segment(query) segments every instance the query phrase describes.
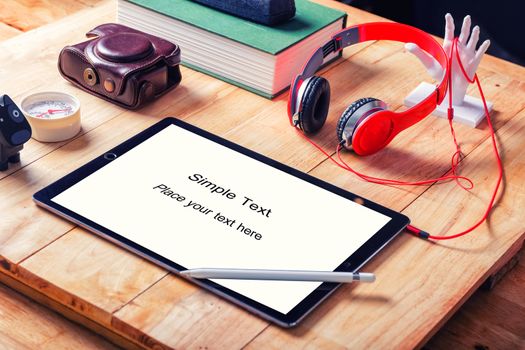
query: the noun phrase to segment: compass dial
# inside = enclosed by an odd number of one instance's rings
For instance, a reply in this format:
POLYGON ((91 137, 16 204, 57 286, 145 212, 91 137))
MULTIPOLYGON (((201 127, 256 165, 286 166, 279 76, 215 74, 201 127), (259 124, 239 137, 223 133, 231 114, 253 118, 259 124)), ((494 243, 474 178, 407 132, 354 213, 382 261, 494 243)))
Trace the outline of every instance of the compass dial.
POLYGON ((64 117, 71 115, 75 112, 75 107, 71 103, 67 101, 55 100, 42 100, 29 104, 25 107, 25 111, 33 117, 45 119, 59 118, 64 117))
POLYGON ((66 140, 76 135, 80 130, 80 102, 76 97, 62 92, 42 92, 30 95, 23 99, 20 106, 22 111, 26 116, 33 130, 33 138, 43 142, 54 142, 66 140))

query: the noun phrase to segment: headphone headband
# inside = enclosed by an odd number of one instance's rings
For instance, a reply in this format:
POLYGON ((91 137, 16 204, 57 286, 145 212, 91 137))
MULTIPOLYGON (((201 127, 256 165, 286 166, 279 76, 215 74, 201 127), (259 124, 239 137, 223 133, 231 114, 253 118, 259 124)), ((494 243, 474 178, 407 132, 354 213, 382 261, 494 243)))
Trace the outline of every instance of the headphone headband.
POLYGON ((433 93, 416 105, 402 113, 407 120, 403 120, 403 129, 414 124, 432 112, 444 99, 448 83, 448 58, 442 46, 429 34, 421 30, 408 25, 390 22, 372 22, 346 28, 333 35, 331 40, 314 52, 303 67, 302 71, 294 80, 290 89, 288 105, 288 113, 291 125, 296 126, 296 118, 299 111, 297 105, 298 92, 301 85, 306 79, 311 78, 322 65, 324 60, 329 54, 334 53, 354 44, 372 40, 389 40, 407 43, 411 42, 416 44, 423 50, 435 58, 442 67, 445 74, 433 93))

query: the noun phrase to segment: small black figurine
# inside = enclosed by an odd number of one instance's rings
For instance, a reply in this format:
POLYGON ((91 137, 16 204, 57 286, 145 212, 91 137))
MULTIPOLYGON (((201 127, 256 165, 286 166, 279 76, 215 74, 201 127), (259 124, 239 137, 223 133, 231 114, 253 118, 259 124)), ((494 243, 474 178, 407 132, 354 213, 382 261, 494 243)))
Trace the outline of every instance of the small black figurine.
POLYGON ((23 144, 31 138, 32 131, 30 125, 21 111, 8 95, 4 95, 0 97, 0 171, 4 171, 8 169, 8 163, 15 163, 20 161, 20 151, 23 147, 23 144))

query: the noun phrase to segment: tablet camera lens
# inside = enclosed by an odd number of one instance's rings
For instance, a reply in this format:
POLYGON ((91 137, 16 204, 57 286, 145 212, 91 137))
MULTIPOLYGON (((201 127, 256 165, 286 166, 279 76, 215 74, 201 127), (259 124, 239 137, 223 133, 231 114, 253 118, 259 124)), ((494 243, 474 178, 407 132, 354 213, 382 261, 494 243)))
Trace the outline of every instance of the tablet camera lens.
POLYGON ((103 155, 106 160, 113 160, 117 158, 117 155, 114 153, 107 153, 103 155))

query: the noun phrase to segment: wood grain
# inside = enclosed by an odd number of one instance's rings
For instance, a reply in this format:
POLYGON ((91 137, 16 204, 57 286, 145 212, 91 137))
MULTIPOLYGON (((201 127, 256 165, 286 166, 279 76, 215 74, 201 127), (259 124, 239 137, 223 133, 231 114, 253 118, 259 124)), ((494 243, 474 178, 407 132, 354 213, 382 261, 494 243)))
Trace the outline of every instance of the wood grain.
POLYGON ((13 37, 18 35, 18 34, 22 33, 21 31, 14 28, 2 22, 0 22, 0 41, 2 41, 13 37))
POLYGON ((0 284, 0 349, 74 349, 81 348, 86 350, 91 349, 108 350, 116 348, 100 337, 75 324, 69 322, 59 315, 48 310, 16 292, 0 284))
POLYGON ((99 324, 79 313, 58 302, 53 300, 45 295, 21 282, 13 277, 0 272, 0 283, 4 284, 28 297, 35 302, 45 307, 49 310, 52 310, 77 324, 80 324, 93 331, 95 334, 108 340, 122 348, 133 350, 143 349, 127 337, 124 337, 116 333, 110 329, 99 324))
POLYGON ((525 332, 523 318, 525 311, 525 298, 523 294, 523 287, 525 283, 525 264, 521 263, 506 275, 503 281, 498 284, 494 289, 488 292, 481 290, 476 292, 458 311, 452 318, 426 345, 427 349, 464 348, 505 349, 525 349, 525 332))
MULTIPOLYGON (((61 79, 56 71, 56 54, 62 46, 82 40, 83 33, 98 24, 114 17, 114 4, 107 0, 93 10, 88 9, 51 25, 17 37, 15 43, 1 44, 0 83, 7 84, 18 99, 31 92, 51 88, 73 93, 81 99, 83 110, 83 131, 75 140, 54 144, 28 143, 21 164, 0 175, 0 194, 9 201, 0 201, 0 209, 6 220, 0 220, 0 271, 24 283, 32 290, 88 319, 92 328, 105 327, 112 332, 148 348, 237 348, 247 345, 254 348, 347 347, 359 346, 410 347, 423 344, 522 240, 519 220, 504 220, 500 217, 518 217, 525 195, 516 176, 506 180, 512 195, 505 194, 500 209, 491 222, 494 231, 479 230, 480 239, 471 238, 451 245, 434 245, 402 235, 367 267, 380 275, 380 281, 372 286, 344 286, 298 328, 288 332, 274 327, 246 312, 82 230, 35 207, 30 199, 32 193, 167 115, 175 115, 191 123, 333 183, 408 213, 424 228, 439 232, 453 225, 465 225, 474 215, 458 216, 459 211, 479 211, 491 178, 491 170, 484 162, 488 157, 486 124, 475 130, 459 125, 457 131, 467 157, 465 171, 476 175, 479 191, 471 195, 456 190, 451 185, 411 188, 381 187, 364 183, 336 168, 290 128, 286 116, 286 94, 271 102, 212 78, 184 68, 182 85, 161 99, 137 112, 126 111, 80 92, 61 79), (49 45, 37 52, 19 47, 36 47, 44 41, 49 45), (20 65, 32 68, 19 71, 20 65)), ((400 109, 402 98, 426 75, 415 59, 398 44, 383 42, 360 45, 344 51, 344 59, 323 70, 332 85, 333 97, 327 126, 314 139, 331 151, 335 146, 334 130, 337 118, 346 105, 357 98, 369 95, 385 99, 393 109, 400 109)), ((441 175, 449 169, 450 142, 445 120, 428 118, 397 139, 386 151, 372 157, 358 158, 346 153, 345 158, 358 169, 371 171, 374 175, 410 179, 441 175)), ((523 113, 515 117, 525 107, 524 70, 500 60, 489 58, 482 63, 479 73, 488 97, 495 102, 494 120, 500 135, 512 173, 519 175, 523 167, 517 150, 522 147, 523 113)), ((348 24, 377 20, 377 16, 351 9, 348 24)), ((520 327, 508 330, 510 344, 519 340, 520 327)), ((345 10, 349 8, 339 3, 319 1, 345 10)))
POLYGON ((5 23, 12 27, 24 32, 33 29, 62 18, 85 8, 95 6, 104 0, 87 0, 71 1, 49 0, 2 0, 3 9, 0 13, 0 21, 5 23))
POLYGON ((115 328, 132 326, 157 339, 170 348, 181 349, 231 349, 238 348, 252 339, 267 326, 266 322, 255 316, 247 313, 242 309, 172 275, 168 275, 124 308, 115 313, 115 328))
MULTIPOLYGON (((63 304, 67 303, 89 314, 91 306, 106 310, 116 311, 121 305, 126 303, 141 292, 164 276, 167 272, 132 254, 120 254, 120 249, 107 241, 95 237, 80 228, 76 228, 19 265, 28 271, 38 271, 41 276, 46 276, 46 281, 51 282, 45 284, 40 281, 34 283, 34 287, 49 295, 53 293, 50 289, 57 288, 69 291, 75 290, 75 296, 80 300, 90 299, 91 305, 86 306, 74 299, 63 300, 63 304), (83 239, 87 236, 93 239, 83 239), (67 266, 62 265, 67 261, 67 266), (64 278, 65 274, 70 278, 64 278), (70 276, 76 276, 73 280, 70 276)), ((31 276, 22 276, 24 280, 30 281, 31 276)), ((19 275, 25 275, 25 271, 18 271, 19 275)), ((111 323, 108 318, 107 323, 111 323)))

